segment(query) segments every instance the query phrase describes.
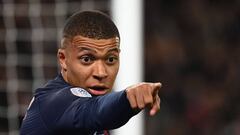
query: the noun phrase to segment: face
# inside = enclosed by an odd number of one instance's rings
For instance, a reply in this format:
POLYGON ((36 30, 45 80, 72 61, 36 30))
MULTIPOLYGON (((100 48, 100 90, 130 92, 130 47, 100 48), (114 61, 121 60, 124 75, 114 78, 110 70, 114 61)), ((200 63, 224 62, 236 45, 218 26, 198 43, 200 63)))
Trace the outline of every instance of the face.
MULTIPOLYGON (((115 37, 108 39, 100 39, 100 40, 88 38, 81 36, 75 36, 72 40, 67 42, 63 41, 68 44, 62 49, 58 49, 58 58, 62 69, 62 73, 64 80, 73 86, 81 87, 85 89, 93 95, 103 95, 111 91, 118 72, 119 66, 119 55, 120 51, 119 46, 119 39, 115 37)), ((67 40, 66 38, 62 40, 67 40)))

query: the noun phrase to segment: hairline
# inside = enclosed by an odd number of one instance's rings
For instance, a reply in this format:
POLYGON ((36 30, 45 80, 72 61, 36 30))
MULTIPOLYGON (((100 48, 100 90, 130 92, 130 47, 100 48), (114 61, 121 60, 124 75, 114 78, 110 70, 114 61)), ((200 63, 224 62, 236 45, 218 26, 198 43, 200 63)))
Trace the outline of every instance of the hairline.
POLYGON ((78 36, 82 36, 82 37, 96 40, 101 40, 114 38, 118 38, 119 42, 118 40, 118 46, 120 46, 120 37, 118 36, 117 35, 109 38, 100 38, 102 39, 96 38, 86 37, 81 35, 77 35, 75 36, 70 36, 66 37, 68 36, 63 36, 61 40, 61 42, 59 48, 60 49, 64 49, 68 46, 70 45, 68 44, 72 44, 74 38, 78 36))

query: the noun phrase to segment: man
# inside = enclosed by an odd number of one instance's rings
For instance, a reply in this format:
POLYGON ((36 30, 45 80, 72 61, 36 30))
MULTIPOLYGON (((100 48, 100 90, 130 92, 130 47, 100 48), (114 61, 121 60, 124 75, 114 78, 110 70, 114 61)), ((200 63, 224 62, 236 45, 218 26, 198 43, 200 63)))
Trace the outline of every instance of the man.
POLYGON ((58 58, 61 68, 61 72, 55 79, 50 81, 42 88, 37 89, 33 99, 28 109, 22 124, 21 131, 20 131, 22 135, 80 135, 109 134, 108 130, 117 128, 123 125, 132 117, 146 107, 150 108, 150 115, 155 115, 160 108, 160 99, 158 94, 161 84, 159 83, 141 83, 131 86, 124 90, 119 92, 111 92, 119 67, 120 39, 118 29, 108 16, 102 13, 94 11, 85 11, 83 12, 77 12, 68 19, 64 27, 61 45, 58 51, 58 58))

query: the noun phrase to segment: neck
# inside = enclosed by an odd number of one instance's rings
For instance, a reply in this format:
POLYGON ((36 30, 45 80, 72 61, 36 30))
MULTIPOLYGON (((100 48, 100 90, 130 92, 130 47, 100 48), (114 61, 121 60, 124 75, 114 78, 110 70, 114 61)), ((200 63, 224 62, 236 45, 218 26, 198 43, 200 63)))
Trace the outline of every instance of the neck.
POLYGON ((64 80, 68 83, 69 83, 67 77, 67 75, 66 70, 65 72, 62 68, 61 70, 61 73, 64 80))

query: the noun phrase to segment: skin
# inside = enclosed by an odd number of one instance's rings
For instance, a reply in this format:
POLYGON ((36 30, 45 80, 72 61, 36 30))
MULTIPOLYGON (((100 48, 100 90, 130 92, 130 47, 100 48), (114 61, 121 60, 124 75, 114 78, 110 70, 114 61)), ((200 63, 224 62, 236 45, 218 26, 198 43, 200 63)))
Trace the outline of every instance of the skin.
MULTIPOLYGON (((89 92, 94 95, 103 95, 111 91, 119 68, 119 55, 120 51, 119 47, 119 43, 117 38, 103 39, 98 40, 84 37, 82 36, 76 36, 70 41, 65 46, 64 44, 65 48, 59 49, 58 54, 59 61, 62 68, 62 74, 65 81, 74 86, 78 86, 84 88, 89 92)), ((62 41, 66 43, 66 41, 62 41)), ((66 40, 68 39, 63 39, 66 40)))
MULTIPOLYGON (((85 89, 90 93, 97 96, 103 95, 108 93, 112 90, 119 68, 119 55, 120 51, 119 44, 119 38, 115 37, 107 39, 95 39, 84 37, 79 35, 74 37, 71 39, 63 38, 62 41, 61 47, 58 51, 58 58, 61 68, 61 72, 65 81, 71 85, 81 87, 85 89)), ((147 82, 136 84, 131 86, 126 89, 126 94, 130 104, 133 109, 139 109, 150 108, 150 115, 155 115, 160 109, 160 99, 158 95, 159 90, 161 86, 161 83, 148 83, 147 82)))
POLYGON ((149 83, 143 82, 131 86, 126 89, 127 97, 132 108, 135 109, 140 109, 140 110, 145 108, 149 108, 150 109, 149 114, 150 115, 152 116, 156 114, 160 109, 160 98, 158 94, 162 84, 160 83, 149 83))

